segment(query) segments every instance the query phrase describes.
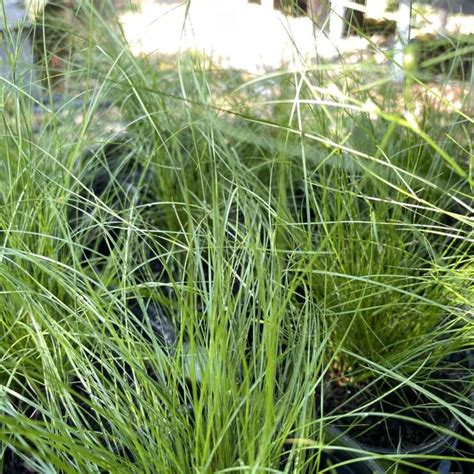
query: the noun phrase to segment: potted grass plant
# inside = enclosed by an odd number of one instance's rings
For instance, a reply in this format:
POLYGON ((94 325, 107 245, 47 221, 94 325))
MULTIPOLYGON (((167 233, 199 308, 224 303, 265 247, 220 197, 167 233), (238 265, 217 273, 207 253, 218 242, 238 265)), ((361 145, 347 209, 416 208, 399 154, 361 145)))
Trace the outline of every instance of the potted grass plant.
MULTIPOLYGON (((0 366, 1 470, 48 472, 295 472, 380 473, 392 470, 446 470, 462 443, 469 447, 469 363, 465 353, 469 340, 468 282, 472 279, 466 215, 462 224, 438 223, 443 215, 455 220, 459 214, 445 204, 452 196, 464 203, 468 194, 460 176, 426 145, 431 137, 392 133, 402 119, 397 115, 392 123, 362 122, 359 101, 339 103, 343 88, 324 95, 325 79, 310 72, 289 74, 288 101, 282 96, 274 115, 268 117, 269 100, 257 111, 261 97, 253 95, 249 105, 227 115, 219 93, 229 84, 213 83, 207 69, 183 61, 163 72, 145 58, 131 58, 121 42, 93 44, 92 37, 86 63, 70 63, 63 79, 74 84, 99 84, 86 93, 81 117, 53 107, 35 135, 30 135, 20 103, 4 118, 1 150, 6 159, 0 164, 1 361, 0 366), (92 142, 101 142, 109 129, 96 120, 97 104, 107 97, 119 111, 131 135, 83 153, 92 142), (294 178, 301 184, 301 193, 286 184, 294 178), (445 165, 449 180, 438 179, 445 165), (455 236, 460 245, 445 244, 455 236)), ((429 136, 450 136, 442 144, 448 158, 465 152, 462 124, 455 120, 449 133, 431 131, 429 136)), ((236 104, 247 100, 241 88, 228 92, 236 104)), ((99 29, 103 15, 88 23, 99 29)), ((331 80, 345 73, 339 67, 331 80)))
MULTIPOLYGON (((379 201, 376 188, 366 176, 332 170, 328 175, 321 173, 309 183, 297 219, 303 219, 312 236, 308 244, 311 257, 302 267, 307 269, 302 284, 294 294, 301 303, 313 299, 322 313, 331 314, 333 355, 328 364, 325 380, 315 402, 322 407, 319 416, 328 416, 337 432, 357 442, 362 451, 390 457, 408 456, 414 465, 434 467, 438 464, 429 457, 453 453, 463 429, 468 425, 470 396, 469 378, 472 371, 472 358, 461 336, 470 317, 469 306, 461 308, 453 294, 459 291, 469 298, 465 289, 456 288, 458 281, 450 279, 451 270, 443 265, 444 247, 434 239, 428 240, 413 223, 423 221, 423 215, 414 216, 403 207, 401 195, 392 203, 379 201)), ((462 250, 456 257, 462 261, 462 250)))

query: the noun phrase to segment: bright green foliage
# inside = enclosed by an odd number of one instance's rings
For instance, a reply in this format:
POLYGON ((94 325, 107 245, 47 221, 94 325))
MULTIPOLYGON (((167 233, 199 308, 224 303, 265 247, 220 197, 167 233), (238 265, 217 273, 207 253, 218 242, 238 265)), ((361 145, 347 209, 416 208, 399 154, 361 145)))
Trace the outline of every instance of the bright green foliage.
MULTIPOLYGON (((380 381, 421 388, 433 407, 442 407, 465 428, 470 429, 467 389, 450 402, 436 396, 444 380, 430 380, 430 372, 450 354, 472 346, 472 281, 473 277, 472 158, 468 94, 459 108, 440 96, 436 106, 421 96, 413 106, 402 97, 412 90, 400 91, 387 80, 387 71, 371 64, 318 66, 299 73, 276 73, 253 81, 240 72, 219 71, 200 55, 183 55, 175 68, 131 56, 118 33, 84 1, 80 58, 70 62, 61 74, 65 102, 40 104, 13 87, 3 88, 0 156, 0 450, 14 450, 39 472, 306 472, 315 472, 331 436, 325 427, 339 419, 322 411, 327 379, 339 375, 356 382, 380 381), (177 345, 170 350, 156 339, 148 322, 129 311, 132 299, 143 306, 150 300, 160 305, 177 329, 177 345), (94 194, 91 184, 102 173, 107 191, 94 194), (107 162, 107 143, 114 145, 113 162, 107 162), (79 83, 84 93, 73 98, 79 83)), ((395 470, 414 460, 400 455, 386 459, 395 470)), ((56 86, 43 62, 50 100, 56 86)), ((429 86, 418 82, 417 91, 429 92, 429 86)))

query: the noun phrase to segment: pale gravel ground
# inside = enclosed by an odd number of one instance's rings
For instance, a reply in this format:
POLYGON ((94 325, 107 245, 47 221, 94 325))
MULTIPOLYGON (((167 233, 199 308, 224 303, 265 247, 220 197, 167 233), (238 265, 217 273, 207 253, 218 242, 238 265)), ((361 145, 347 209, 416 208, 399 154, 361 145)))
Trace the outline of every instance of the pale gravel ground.
MULTIPOLYGON (((300 68, 313 63, 317 56, 326 57, 334 56, 335 48, 324 35, 315 36, 312 22, 307 18, 286 17, 278 11, 270 11, 257 4, 250 4, 245 0, 192 0, 188 11, 185 1, 173 0, 141 0, 141 12, 122 15, 121 21, 127 39, 134 54, 138 55, 159 54, 174 54, 189 50, 205 53, 222 67, 240 69, 253 73, 258 73, 285 68, 300 68)), ((451 15, 446 28, 451 32, 474 33, 474 16, 451 15)), ((358 36, 342 39, 337 49, 342 53, 355 52, 367 48, 368 41, 358 36)), ((425 34, 430 29, 426 26, 418 31, 425 34)))
MULTIPOLYGON (((187 16, 185 2, 174 2, 163 0, 143 0, 141 13, 123 15, 121 21, 127 38, 134 54, 174 54, 180 51, 192 50, 205 53, 223 67, 235 68, 257 73, 287 67, 297 67, 314 58, 317 52, 328 57, 334 51, 326 37, 321 37, 316 41, 312 22, 307 18, 298 18, 286 17, 278 11, 269 11, 257 4, 250 4, 245 0, 192 0, 187 16), (316 42, 320 46, 316 52, 316 42)), ((340 44, 340 50, 363 48, 368 43, 360 38, 352 38, 340 44)))

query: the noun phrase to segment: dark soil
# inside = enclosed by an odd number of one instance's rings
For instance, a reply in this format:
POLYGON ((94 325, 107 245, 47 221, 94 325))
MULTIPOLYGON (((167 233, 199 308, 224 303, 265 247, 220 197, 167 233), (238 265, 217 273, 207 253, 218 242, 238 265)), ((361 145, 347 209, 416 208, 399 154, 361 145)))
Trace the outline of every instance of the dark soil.
MULTIPOLYGON (((346 415, 358 410, 364 415, 351 415, 340 419, 337 426, 346 431, 359 442, 374 451, 418 452, 423 445, 434 442, 440 435, 434 430, 419 423, 429 423, 435 426, 453 429, 457 427, 448 410, 439 407, 420 391, 406 385, 397 388, 396 381, 384 381, 376 385, 369 381, 354 383, 343 377, 333 375, 327 382, 324 404, 325 415, 346 415), (376 412, 394 416, 394 417, 371 414, 376 412), (375 402, 361 410, 359 408, 373 401, 375 402), (381 400, 375 401, 380 394, 385 394, 381 400), (396 416, 407 417, 413 420, 400 419, 396 416)), ((430 382, 435 381, 427 390, 449 403, 456 404, 460 409, 456 394, 468 391, 470 371, 465 360, 465 355, 455 353, 444 367, 433 371, 430 376, 430 382)), ((442 450, 449 450, 451 441, 447 440, 442 450)))
POLYGON ((34 472, 27 468, 20 457, 13 451, 11 449, 7 448, 4 454, 3 460, 3 474, 30 474, 34 472))

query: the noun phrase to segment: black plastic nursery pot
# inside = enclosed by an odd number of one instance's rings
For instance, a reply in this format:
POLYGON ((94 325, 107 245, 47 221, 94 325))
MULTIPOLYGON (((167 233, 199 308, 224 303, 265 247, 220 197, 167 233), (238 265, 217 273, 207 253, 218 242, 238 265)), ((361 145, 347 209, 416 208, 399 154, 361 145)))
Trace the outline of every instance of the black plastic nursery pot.
POLYGON ((377 460, 371 458, 371 454, 366 447, 355 441, 352 437, 345 434, 337 428, 330 426, 325 428, 325 438, 337 448, 325 450, 322 459, 323 467, 330 469, 338 474, 381 474, 386 471, 377 460))
POLYGON ((321 452, 311 447, 312 442, 302 439, 288 439, 285 444, 282 458, 280 464, 280 470, 284 472, 292 472, 294 467, 290 460, 290 450, 296 448, 303 457, 297 460, 295 464, 301 465, 303 462, 305 466, 303 472, 313 473, 321 471, 340 474, 383 474, 385 470, 372 454, 366 452, 363 446, 334 426, 326 425, 323 429, 323 437, 325 445, 321 452))
MULTIPOLYGON (((70 199, 68 217, 73 237, 81 249, 80 262, 93 268, 98 273, 102 272, 107 259, 126 234, 126 223, 132 208, 134 217, 140 213, 140 219, 155 230, 162 227, 158 222, 162 216, 157 207, 150 205, 159 201, 154 178, 135 155, 132 138, 126 135, 121 135, 87 150, 75 164, 75 175, 80 183, 70 199)), ((165 246, 157 232, 137 232, 134 236, 133 246, 134 278, 142 282, 151 275, 162 280, 166 277, 161 260, 155 254, 155 250, 162 250, 165 246)))
MULTIPOLYGON (((358 383, 343 383, 332 379, 327 385, 327 395, 324 401, 326 415, 340 417, 336 425, 328 428, 335 445, 351 447, 353 441, 358 448, 354 452, 354 461, 361 456, 360 452, 396 459, 406 455, 409 464, 443 473, 455 472, 462 465, 466 450, 460 447, 457 438, 454 434, 460 431, 460 424, 447 410, 433 404, 424 391, 412 385, 386 382, 379 383, 377 387, 369 381, 358 383), (436 456, 457 457, 459 461, 436 459, 436 456)), ((468 399, 473 400, 473 395, 469 380, 472 376, 473 360, 472 351, 450 355, 448 360, 457 364, 455 369, 445 368, 434 371, 432 377, 443 381, 443 390, 431 389, 432 393, 448 403, 456 403, 455 393, 469 393, 468 399)), ((336 472, 374 472, 374 467, 357 461, 355 471, 348 471, 349 465, 336 469, 336 472)), ((340 462, 351 457, 351 449, 330 453, 331 460, 340 462)), ((409 467, 406 472, 421 472, 413 467, 409 467)), ((470 408, 466 406, 464 410, 468 413, 470 408)), ((463 409, 457 402, 457 408, 463 409)))
MULTIPOLYGON (((409 456, 410 468, 404 468, 404 472, 421 472, 412 465, 430 469, 443 474, 451 474, 453 466, 462 464, 449 459, 445 460, 434 459, 424 460, 428 456, 441 456, 446 455, 451 456, 456 455, 456 439, 450 434, 441 435, 423 443, 398 450, 362 443, 358 443, 355 439, 336 428, 333 428, 334 443, 338 448, 325 454, 326 464, 334 467, 334 472, 339 474, 376 473, 386 472, 385 466, 387 462, 376 460, 378 455, 394 459, 398 457, 409 456)), ((459 425, 453 420, 446 430, 456 431, 459 425)))

